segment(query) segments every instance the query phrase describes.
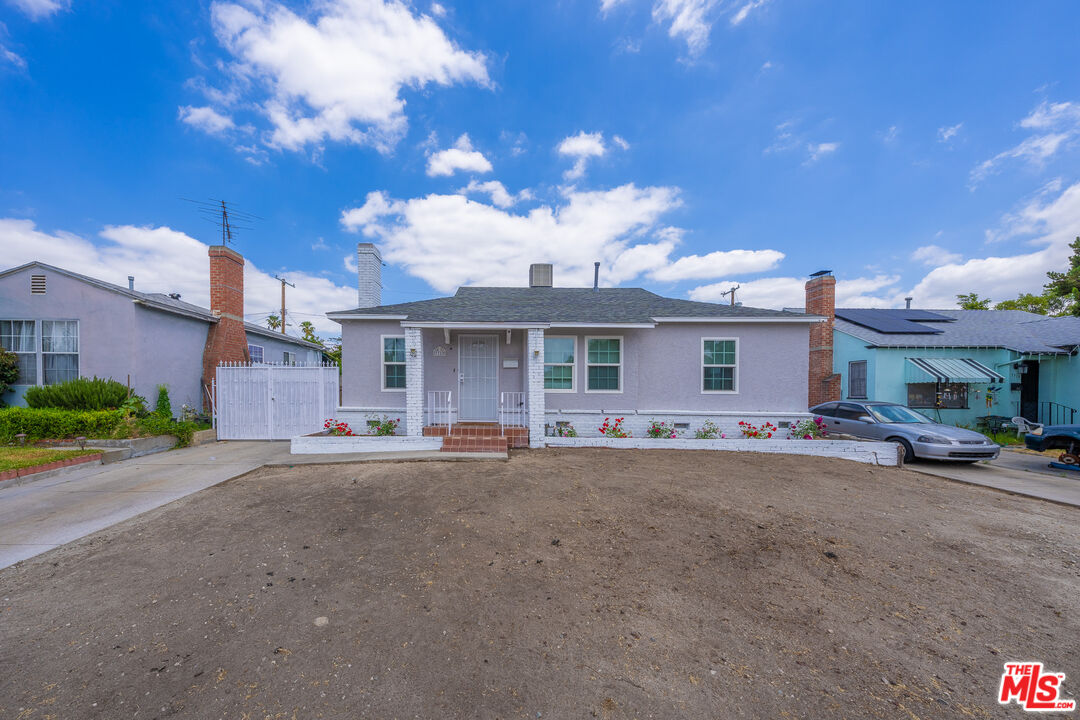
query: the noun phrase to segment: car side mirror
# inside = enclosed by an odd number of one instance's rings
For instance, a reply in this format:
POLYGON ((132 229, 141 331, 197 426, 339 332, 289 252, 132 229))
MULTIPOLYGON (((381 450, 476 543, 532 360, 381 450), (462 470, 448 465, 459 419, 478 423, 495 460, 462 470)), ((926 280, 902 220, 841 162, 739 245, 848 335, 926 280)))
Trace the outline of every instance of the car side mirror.
POLYGON ((873 423, 874 421, 872 417, 868 415, 862 415, 857 418, 858 421, 866 423, 873 423))

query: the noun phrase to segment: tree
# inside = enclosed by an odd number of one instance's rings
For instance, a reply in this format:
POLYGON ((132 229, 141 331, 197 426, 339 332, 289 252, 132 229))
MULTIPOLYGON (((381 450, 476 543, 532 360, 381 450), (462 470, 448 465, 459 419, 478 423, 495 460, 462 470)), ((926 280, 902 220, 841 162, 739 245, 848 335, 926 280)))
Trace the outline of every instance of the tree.
POLYGON ((0 347, 0 407, 4 404, 2 398, 5 393, 17 382, 19 375, 19 363, 18 356, 14 353, 0 347))
POLYGON ((270 314, 266 319, 266 323, 268 328, 272 330, 276 330, 280 329, 281 325, 280 317, 274 314, 270 314))
POLYGON ((986 298, 979 298, 977 293, 972 292, 967 294, 959 294, 956 296, 959 302, 960 308, 964 310, 989 310, 990 299, 986 298))
POLYGON ((1019 310, 1037 314, 1046 315, 1052 312, 1053 301, 1047 294, 1035 295, 1031 293, 1022 293, 1016 299, 1001 301, 994 306, 994 310, 1019 310))
POLYGON ((322 341, 316 334, 314 326, 310 321, 304 321, 299 324, 303 339, 320 345, 324 345, 322 341))
POLYGON ((341 337, 335 337, 329 339, 324 345, 323 355, 326 360, 335 363, 340 367, 342 358, 341 341, 341 337))
POLYGON ((1045 286, 1046 294, 1061 301, 1062 307, 1062 314, 1069 314, 1080 317, 1080 237, 1078 237, 1069 245, 1073 251, 1069 261, 1069 269, 1065 272, 1048 271, 1047 275, 1050 281, 1045 286))

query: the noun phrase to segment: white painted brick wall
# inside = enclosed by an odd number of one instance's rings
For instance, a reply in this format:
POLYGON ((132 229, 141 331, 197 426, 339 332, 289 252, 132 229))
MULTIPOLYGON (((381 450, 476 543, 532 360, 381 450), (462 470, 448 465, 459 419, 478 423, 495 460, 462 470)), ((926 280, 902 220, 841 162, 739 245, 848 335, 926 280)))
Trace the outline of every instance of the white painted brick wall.
POLYGON ((552 437, 545 440, 548 447, 598 447, 632 449, 674 449, 681 450, 753 452, 771 454, 788 454, 836 458, 883 466, 898 466, 900 462, 897 445, 889 442, 867 442, 840 440, 750 440, 746 439, 710 440, 676 439, 583 437, 571 438, 552 437))
POLYGON ((381 305, 381 269, 382 265, 381 256, 377 248, 372 243, 358 243, 357 250, 358 282, 358 308, 375 307, 381 305))
POLYGON ((302 436, 292 438, 290 454, 327 454, 350 453, 392 452, 436 451, 441 449, 442 438, 436 437, 431 438, 419 437, 393 436, 344 437, 339 436, 302 436))
POLYGON ((530 328, 527 332, 527 382, 530 448, 542 448, 544 444, 544 428, 546 420, 544 382, 544 329, 530 328))
POLYGON ((773 436, 788 438, 788 428, 779 428, 781 422, 793 424, 814 416, 808 413, 722 412, 708 414, 697 414, 686 412, 653 413, 632 411, 623 413, 597 413, 548 411, 544 421, 552 435, 557 422, 570 422, 581 437, 602 437, 598 429, 607 417, 612 424, 616 418, 623 417, 623 428, 635 437, 646 438, 650 422, 654 420, 658 422, 688 424, 689 428, 683 431, 680 437, 693 439, 695 433, 708 419, 716 424, 728 439, 741 439, 742 435, 738 423, 743 420, 759 427, 768 421, 780 429, 773 436))
POLYGON ((424 385, 424 353, 422 333, 421 328, 405 328, 406 378, 406 434, 412 436, 422 436, 424 423, 424 404, 425 400, 424 385))

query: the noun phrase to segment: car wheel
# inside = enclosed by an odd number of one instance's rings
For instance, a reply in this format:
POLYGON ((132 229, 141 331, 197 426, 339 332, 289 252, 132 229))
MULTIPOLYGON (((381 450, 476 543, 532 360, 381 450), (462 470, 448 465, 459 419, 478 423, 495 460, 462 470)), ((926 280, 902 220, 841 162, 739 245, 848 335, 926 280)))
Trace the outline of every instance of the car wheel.
POLYGON ((903 447, 904 453, 903 461, 905 464, 911 462, 916 458, 910 442, 902 438, 895 438, 889 438, 889 440, 898 443, 903 447))

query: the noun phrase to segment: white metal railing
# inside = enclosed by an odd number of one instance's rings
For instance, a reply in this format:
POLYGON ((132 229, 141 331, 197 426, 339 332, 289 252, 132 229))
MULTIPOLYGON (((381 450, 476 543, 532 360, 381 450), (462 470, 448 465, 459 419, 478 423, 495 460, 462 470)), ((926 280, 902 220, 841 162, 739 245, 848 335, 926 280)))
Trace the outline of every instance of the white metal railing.
POLYGON ((521 427, 525 426, 525 392, 500 392, 499 417, 501 432, 505 433, 505 427, 521 427))
POLYGON ((428 426, 435 426, 446 425, 448 435, 452 428, 452 391, 429 391, 427 407, 428 413, 428 426))

